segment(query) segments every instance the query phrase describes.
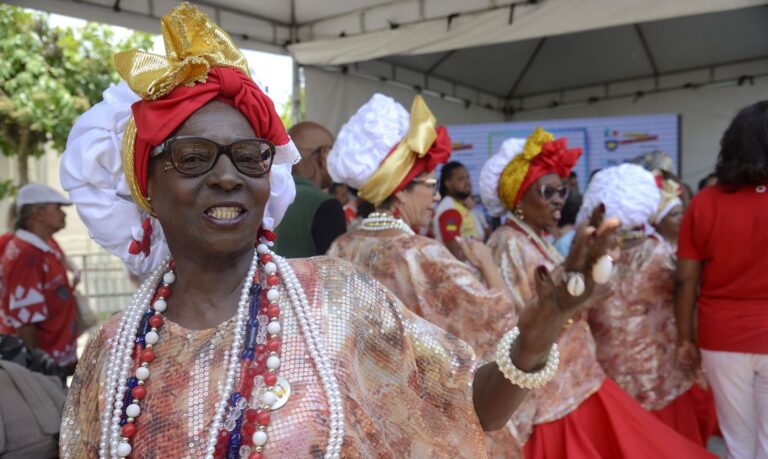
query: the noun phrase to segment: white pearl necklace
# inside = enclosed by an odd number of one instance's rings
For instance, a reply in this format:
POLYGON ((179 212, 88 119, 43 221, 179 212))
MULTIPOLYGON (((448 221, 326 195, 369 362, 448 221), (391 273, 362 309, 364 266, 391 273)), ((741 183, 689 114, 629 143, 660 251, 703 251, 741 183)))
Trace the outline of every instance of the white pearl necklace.
MULTIPOLYGON (((254 254, 241 294, 236 315, 235 332, 228 359, 225 384, 219 386, 219 399, 209 433, 206 451, 206 459, 213 459, 218 432, 222 429, 224 415, 235 380, 240 371, 239 355, 246 330, 249 294, 258 265, 258 254, 271 253, 277 265, 290 297, 292 308, 299 322, 307 347, 318 371, 329 406, 330 424, 325 459, 338 458, 343 444, 344 430, 343 404, 338 384, 325 347, 321 345, 317 336, 318 328, 311 314, 308 301, 301 285, 291 267, 285 259, 276 255, 264 244, 259 244, 254 254)), ((113 345, 110 350, 105 383, 104 409, 102 413, 99 458, 118 459, 118 446, 121 440, 120 423, 127 378, 133 360, 131 355, 143 312, 149 307, 157 284, 169 265, 169 259, 165 259, 161 264, 143 284, 126 310, 118 326, 113 345)))
POLYGON ((367 231, 381 231, 391 229, 398 229, 410 235, 415 235, 415 233, 411 227, 401 219, 396 218, 389 214, 381 212, 374 212, 362 221, 360 228, 367 231))

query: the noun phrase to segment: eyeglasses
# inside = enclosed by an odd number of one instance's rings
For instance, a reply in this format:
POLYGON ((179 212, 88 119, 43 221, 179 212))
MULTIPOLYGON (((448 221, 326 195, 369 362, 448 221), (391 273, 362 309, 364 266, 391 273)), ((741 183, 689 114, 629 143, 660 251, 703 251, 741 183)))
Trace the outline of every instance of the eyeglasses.
POLYGON ((184 176, 198 176, 206 173, 212 169, 221 155, 227 156, 239 172, 250 177, 261 177, 269 172, 275 155, 275 145, 264 139, 249 139, 238 141, 228 145, 222 145, 206 138, 192 137, 174 137, 167 140, 153 150, 155 154, 169 152, 170 161, 165 161, 165 167, 163 171, 174 169, 184 176))
POLYGON ((565 185, 558 187, 553 187, 549 185, 542 185, 539 191, 541 196, 548 201, 552 200, 556 195, 565 200, 569 194, 569 188, 565 185))
POLYGON ((434 193, 437 189, 438 185, 438 180, 435 178, 414 178, 411 182, 422 184, 429 187, 432 187, 434 193))

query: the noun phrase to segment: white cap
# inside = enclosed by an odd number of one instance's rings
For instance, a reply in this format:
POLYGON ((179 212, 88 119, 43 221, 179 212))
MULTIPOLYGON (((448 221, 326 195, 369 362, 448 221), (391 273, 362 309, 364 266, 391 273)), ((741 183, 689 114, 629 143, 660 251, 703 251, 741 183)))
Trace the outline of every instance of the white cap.
POLYGON ((25 185, 19 189, 16 199, 16 205, 20 208, 25 205, 34 204, 45 204, 52 203, 64 205, 71 205, 71 202, 55 190, 45 185, 32 183, 25 185))

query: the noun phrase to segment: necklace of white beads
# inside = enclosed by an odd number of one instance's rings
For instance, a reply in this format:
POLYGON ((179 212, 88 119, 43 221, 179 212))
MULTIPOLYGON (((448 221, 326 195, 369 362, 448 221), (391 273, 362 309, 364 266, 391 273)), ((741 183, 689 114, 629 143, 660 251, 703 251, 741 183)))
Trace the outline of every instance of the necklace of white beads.
POLYGON ((360 227, 364 230, 369 231, 382 231, 392 229, 398 229, 413 236, 415 233, 411 227, 401 219, 395 217, 390 214, 382 212, 373 212, 366 218, 362 222, 360 227))
MULTIPOLYGON (((240 373, 240 361, 237 357, 242 351, 248 317, 249 294, 258 268, 259 254, 271 254, 280 273, 294 313, 305 341, 306 347, 318 371, 329 407, 330 418, 327 445, 324 457, 328 459, 339 457, 344 438, 344 413, 340 390, 326 348, 321 341, 319 331, 303 288, 289 263, 283 258, 272 253, 268 245, 262 242, 256 248, 241 294, 236 315, 235 329, 226 369, 225 384, 219 386, 218 400, 206 447, 206 459, 213 459, 219 432, 222 428, 230 394, 235 386, 236 379, 240 373)), ((99 457, 116 459, 120 457, 118 450, 122 442, 120 423, 127 380, 133 364, 132 352, 142 316, 149 308, 156 287, 161 278, 168 275, 169 259, 166 259, 143 283, 123 315, 117 328, 107 362, 103 412, 101 418, 101 433, 99 447, 99 457)), ((141 372, 149 373, 147 368, 141 372)))

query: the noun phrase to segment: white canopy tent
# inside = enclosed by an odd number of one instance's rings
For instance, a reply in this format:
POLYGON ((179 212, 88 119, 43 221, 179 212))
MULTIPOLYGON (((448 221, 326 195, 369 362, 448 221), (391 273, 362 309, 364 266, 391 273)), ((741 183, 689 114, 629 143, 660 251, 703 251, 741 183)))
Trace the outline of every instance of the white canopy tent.
MULTIPOLYGON (((245 48, 291 54, 305 73, 307 117, 321 121, 334 131, 376 90, 390 94, 407 106, 415 93, 424 93, 438 118, 444 124, 574 116, 596 116, 638 111, 642 101, 657 100, 647 107, 698 116, 695 132, 718 131, 741 102, 758 96, 768 72, 768 8, 759 0, 262 0, 205 0, 193 2, 210 15, 245 48), (725 97, 726 92, 716 90, 711 97, 727 105, 704 120, 687 99, 667 96, 670 91, 695 91, 711 93, 716 88, 735 85, 753 88, 750 93, 725 97), (680 108, 658 103, 659 98, 676 101, 680 108)), ((155 33, 159 33, 159 17, 172 8, 176 0, 4 0, 14 4, 155 33)), ((686 119, 683 123, 683 149, 702 149, 695 139, 686 139, 686 119)), ((683 171, 690 175, 684 158, 683 171)))

